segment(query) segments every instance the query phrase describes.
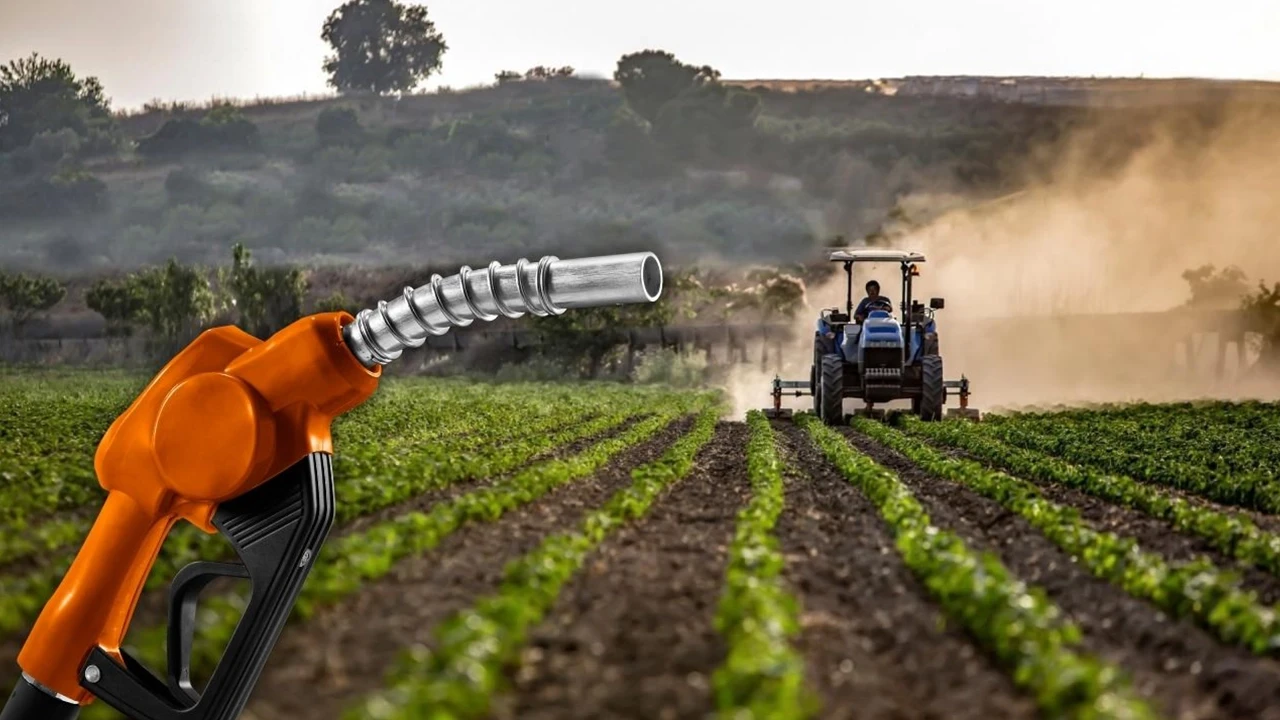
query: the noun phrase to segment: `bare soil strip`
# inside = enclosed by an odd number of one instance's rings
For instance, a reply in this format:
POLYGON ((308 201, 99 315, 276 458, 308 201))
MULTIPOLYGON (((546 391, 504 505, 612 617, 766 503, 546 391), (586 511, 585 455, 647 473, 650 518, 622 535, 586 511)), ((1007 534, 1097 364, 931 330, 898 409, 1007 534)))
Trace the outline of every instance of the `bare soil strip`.
POLYGON ((514 693, 495 700, 495 718, 705 718, 713 709, 709 685, 711 673, 724 661, 725 645, 713 626, 737 514, 750 495, 744 455, 748 432, 743 423, 720 423, 712 441, 699 453, 693 472, 668 492, 641 522, 620 530, 589 556, 582 572, 565 588, 550 615, 530 634, 529 645, 514 676, 514 693))
POLYGON ((415 644, 430 644, 436 624, 499 586, 505 564, 535 548, 547 535, 573 529, 587 512, 603 504, 613 493, 631 484, 631 470, 658 457, 691 426, 691 418, 675 422, 653 439, 627 451, 594 476, 565 485, 525 507, 507 513, 498 522, 469 525, 450 536, 433 552, 399 563, 392 572, 335 607, 326 609, 304 625, 288 628, 273 652, 248 708, 250 716, 259 720, 305 718, 336 718, 354 698, 382 685, 385 673, 403 650, 415 644))
POLYGON ((851 430, 844 431, 856 447, 900 475, 937 523, 959 534, 974 547, 996 552, 1006 565, 1027 582, 1038 586, 1082 628, 1086 649, 1132 673, 1136 689, 1170 717, 1181 720, 1224 719, 1280 719, 1280 664, 1221 643, 1189 621, 1175 621, 1152 606, 1091 575, 1017 515, 959 485, 931 476, 898 454, 851 430))
POLYGON ((960 629, 943 629, 940 610, 902 561, 894 545, 892 534, 868 499, 831 465, 798 426, 775 422, 774 427, 782 443, 783 464, 789 468, 786 504, 776 530, 786 559, 785 575, 802 605, 802 635, 797 646, 804 655, 810 684, 824 700, 823 718, 895 719, 1036 718, 1035 704, 1021 695, 1005 673, 986 657, 960 629))

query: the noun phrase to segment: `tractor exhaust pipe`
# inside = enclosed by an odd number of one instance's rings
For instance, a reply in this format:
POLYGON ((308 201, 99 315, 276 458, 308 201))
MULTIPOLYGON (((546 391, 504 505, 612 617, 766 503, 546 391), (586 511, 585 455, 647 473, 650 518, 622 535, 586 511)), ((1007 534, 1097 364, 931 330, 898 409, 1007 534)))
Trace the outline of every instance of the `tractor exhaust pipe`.
POLYGON ((643 252, 563 260, 549 255, 534 263, 521 259, 509 266, 493 262, 482 272, 463 266, 458 273, 444 278, 435 274, 428 283, 417 288, 406 287, 402 295, 390 301, 380 301, 375 309, 363 309, 343 330, 346 345, 365 367, 384 365, 398 358, 406 348, 423 346, 428 335, 440 336, 453 327, 465 327, 477 319, 489 322, 501 316, 516 318, 528 313, 541 316, 562 314, 566 309, 657 301, 663 288, 662 266, 654 253, 643 252))

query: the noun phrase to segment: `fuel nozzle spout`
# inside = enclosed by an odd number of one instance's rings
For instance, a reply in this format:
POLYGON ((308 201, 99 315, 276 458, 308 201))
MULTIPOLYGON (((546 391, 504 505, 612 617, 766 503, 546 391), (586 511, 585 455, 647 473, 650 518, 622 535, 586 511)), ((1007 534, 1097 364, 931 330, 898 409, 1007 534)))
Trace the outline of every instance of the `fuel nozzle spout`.
POLYGON ((442 335, 452 327, 464 327, 476 320, 491 321, 501 316, 516 318, 528 313, 540 316, 557 315, 568 309, 657 301, 663 286, 661 263, 653 253, 643 252, 562 260, 548 255, 535 263, 522 259, 508 266, 493 262, 483 271, 463 266, 458 273, 444 278, 436 274, 424 286, 405 288, 402 295, 390 301, 380 301, 376 308, 361 310, 343 332, 347 346, 366 368, 386 364, 398 358, 406 348, 423 346, 428 335, 442 335))

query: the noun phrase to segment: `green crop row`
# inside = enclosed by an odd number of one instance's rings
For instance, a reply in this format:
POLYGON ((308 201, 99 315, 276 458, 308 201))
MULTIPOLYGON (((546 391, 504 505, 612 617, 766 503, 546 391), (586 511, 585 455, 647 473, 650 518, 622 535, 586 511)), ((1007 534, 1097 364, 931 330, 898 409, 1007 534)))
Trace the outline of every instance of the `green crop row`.
MULTIPOLYGON (((581 427, 573 425, 588 409, 578 402, 555 413, 534 417, 528 422, 516 425, 459 413, 468 422, 480 429, 456 438, 414 416, 408 420, 419 423, 412 430, 386 442, 368 441, 343 448, 334 458, 336 482, 338 523, 413 496, 430 487, 442 486, 456 477, 458 471, 476 470, 471 463, 481 463, 492 454, 492 444, 536 439, 544 449, 579 438, 580 433, 601 432, 626 419, 622 414, 602 416, 581 427), (395 467, 394 478, 388 478, 386 472, 395 467), (552 429, 560 431, 550 438, 545 434, 552 429), (555 444, 544 444, 549 438, 555 444)), ((84 538, 94 517, 88 513, 70 517, 54 517, 25 530, 0 531, 0 565, 37 554, 58 551, 84 538)), ((177 562, 203 551, 212 541, 193 528, 179 528, 170 553, 178 552, 177 547, 187 548, 177 562)), ((614 404, 639 410, 644 406, 634 401, 614 404)), ((449 424, 455 432, 465 426, 449 424)))
MULTIPOLYGON (((291 619, 304 622, 319 609, 335 603, 359 590, 363 585, 385 576, 398 561, 429 551, 458 529, 470 523, 495 521, 507 512, 531 502, 567 483, 590 475, 627 449, 652 438, 679 416, 665 413, 642 420, 616 436, 604 440, 573 456, 538 463, 496 484, 476 490, 423 511, 414 511, 337 539, 323 547, 294 607, 291 619)), ((201 605, 199 639, 192 652, 192 666, 211 667, 233 633, 244 608, 244 597, 235 594, 210 599, 201 605)), ((163 664, 166 632, 165 626, 144 629, 129 649, 146 663, 163 664)), ((117 717, 104 709, 98 717, 117 717)))
POLYGON ((730 548, 726 583, 715 622, 728 647, 726 662, 712 675, 717 707, 724 718, 748 717, 780 720, 811 717, 817 713, 816 701, 805 686, 804 660, 790 644, 799 631, 799 604, 784 586, 781 574, 785 563, 773 531, 784 506, 783 476, 770 423, 761 411, 751 410, 747 415, 750 437, 747 446, 747 468, 752 490, 751 502, 738 515, 733 543, 730 548))
POLYGON ((1133 477, 1202 494, 1220 502, 1272 512, 1280 512, 1280 482, 1275 469, 1280 463, 1280 405, 1214 403, 1205 405, 1179 406, 1181 412, 1151 405, 1108 411, 1074 411, 1057 414, 1018 414, 1007 417, 994 416, 986 431, 1011 443, 1107 471, 1124 473, 1133 477))
POLYGON ((1252 470, 1236 473, 1213 469, 1208 455, 1180 451, 1173 440, 1165 449, 1157 451, 1149 447, 1143 452, 1135 451, 1130 444, 1132 440, 1116 428, 1074 429, 1065 423, 1056 429, 1029 430, 1015 423, 1003 423, 991 429, 996 437, 1016 446, 1060 457, 1068 461, 1108 472, 1122 473, 1138 479, 1195 494, 1219 503, 1273 513, 1280 512, 1280 484, 1266 466, 1256 465, 1252 470))
MULTIPOLYGON (((638 408, 650 394, 622 386, 602 386, 589 394, 571 386, 534 383, 499 387, 448 380, 399 379, 386 383, 373 398, 334 424, 335 445, 341 449, 334 462, 344 505, 360 510, 367 499, 376 505, 382 493, 376 472, 409 449, 415 457, 419 449, 444 442, 452 456, 492 443, 561 426, 596 409, 600 396, 638 408), (523 422, 511 424, 513 415, 523 422)), ((0 439, 14 443, 0 449, 0 565, 55 549, 84 535, 92 518, 83 516, 49 516, 56 511, 98 503, 103 495, 93 471, 93 456, 102 434, 137 390, 132 383, 103 383, 103 391, 80 390, 57 383, 12 381, 0 394, 14 401, 3 410, 6 423, 0 426, 0 439), (50 427, 52 410, 62 418, 63 428, 50 427)))
POLYGON ((76 373, 64 377, 22 376, 6 375, 0 378, 0 531, 17 536, 25 531, 28 516, 81 506, 102 497, 93 469, 93 455, 99 441, 114 418, 126 408, 143 384, 139 378, 111 375, 84 376, 76 373))
MULTIPOLYGON (((444 486, 468 477, 487 477, 515 470, 539 453, 618 425, 649 404, 642 396, 628 402, 615 402, 619 407, 609 414, 583 424, 510 442, 484 444, 482 453, 464 458, 451 457, 437 446, 421 446, 417 451, 438 461, 433 463, 397 462, 388 454, 388 468, 383 474, 371 476, 365 482, 379 493, 376 502, 368 502, 362 507, 365 512, 402 502, 428 489, 444 486)), ((25 576, 0 578, 0 633, 18 630, 31 623, 73 559, 69 555, 25 576)), ((207 535, 190 526, 182 526, 171 532, 147 584, 148 589, 163 589, 183 565, 194 560, 225 556, 230 549, 220 537, 207 535)), ((348 483, 344 480, 338 482, 337 518, 347 520, 357 515, 346 501, 348 483)), ((669 406, 687 408, 703 400, 700 396, 672 396, 669 406)), ((500 425, 518 433, 519 426, 506 423, 500 425)))
POLYGON ((844 438, 806 413, 796 417, 830 461, 871 500, 895 536, 895 544, 908 568, 921 580, 944 610, 1004 666, 1011 669, 1014 683, 1032 694, 1044 714, 1054 717, 1106 718, 1154 718, 1157 714, 1134 694, 1126 677, 1115 667, 1080 652, 1081 631, 1037 588, 1027 588, 993 554, 973 552, 956 534, 935 527, 920 503, 894 474, 852 448, 844 438))
POLYGON ((1273 441, 1280 441, 1280 403, 1211 401, 1151 404, 1141 403, 1084 408, 1073 408, 1048 412, 1024 412, 991 417, 996 423, 1013 422, 1024 425, 1042 423, 1053 424, 1063 422, 1087 424, 1137 423, 1129 426, 1142 430, 1158 428, 1171 422, 1179 425, 1178 439, 1191 442, 1211 442, 1214 438, 1239 430, 1247 431, 1252 436, 1273 441))
MULTIPOLYGON (((516 438, 504 443, 485 447, 486 453, 468 456, 456 453, 446 445, 428 445, 405 461, 396 461, 389 456, 386 473, 365 478, 362 483, 337 482, 335 521, 340 523, 409 499, 431 489, 443 487, 470 477, 483 478, 511 471, 539 453, 616 427, 632 417, 637 408, 625 407, 580 425, 570 425, 555 433, 516 438), (352 494, 357 494, 358 502, 349 501, 352 494)), ((0 633, 16 630, 31 622, 72 561, 74 555, 66 553, 56 561, 20 576, 0 577, 0 633)), ((182 566, 199 559, 215 559, 230 556, 231 548, 219 536, 207 534, 190 525, 180 525, 170 532, 146 584, 148 590, 164 589, 182 566)), ((73 542, 83 537, 92 519, 87 517, 47 523, 73 542)))
POLYGON ((1005 443, 988 436, 980 427, 970 423, 927 423, 908 417, 905 424, 908 432, 963 450, 978 458, 1016 474, 1044 481, 1056 482, 1123 506, 1132 508, 1168 522, 1177 529, 1201 537, 1221 552, 1280 575, 1280 535, 1261 530, 1251 521, 1241 515, 1221 512, 1183 499, 1123 476, 1107 474, 1005 443))
POLYGON ((474 718, 486 714, 493 694, 504 687, 504 667, 516 659, 530 628, 541 620, 558 598, 561 588, 581 567, 587 555, 617 528, 644 515, 662 491, 688 474, 696 454, 713 436, 718 409, 701 412, 692 429, 655 461, 632 471, 633 483, 585 518, 577 532, 549 536, 538 548, 507 566, 500 590, 445 621, 437 631, 438 646, 434 652, 419 648, 406 655, 388 677, 389 689, 362 701, 347 713, 347 718, 474 718))
POLYGON ((974 461, 951 459, 918 440, 886 426, 860 419, 854 423, 858 430, 897 451, 928 472, 959 483, 1017 513, 1096 576, 1114 584, 1130 594, 1149 601, 1176 618, 1190 617, 1228 643, 1237 643, 1260 655, 1280 651, 1280 616, 1275 608, 1259 604, 1255 593, 1241 590, 1237 576, 1219 569, 1203 558, 1187 563, 1170 564, 1157 554, 1143 551, 1134 540, 1094 529, 1080 518, 1075 509, 1052 502, 1041 496, 1033 484, 987 468, 974 461))

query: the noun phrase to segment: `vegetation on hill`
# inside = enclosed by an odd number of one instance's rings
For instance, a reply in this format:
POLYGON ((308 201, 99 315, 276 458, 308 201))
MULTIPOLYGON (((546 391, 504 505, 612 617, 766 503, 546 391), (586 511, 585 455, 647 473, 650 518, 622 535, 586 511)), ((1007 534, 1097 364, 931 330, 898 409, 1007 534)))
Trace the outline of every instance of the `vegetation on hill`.
MULTIPOLYGON (((996 196, 1022 186, 1054 163, 1070 136, 1073 163, 1102 172, 1122 164, 1170 114, 1163 108, 1091 109, 872 92, 859 85, 790 89, 759 83, 727 83, 715 67, 684 62, 668 52, 648 48, 619 57, 612 81, 579 78, 570 66, 498 71, 494 86, 419 94, 411 91, 442 66, 449 45, 421 7, 384 0, 351 0, 334 11, 320 32, 334 52, 322 62, 340 96, 321 100, 150 104, 144 112, 111 114, 105 88, 61 62, 34 55, 0 67, 0 261, 8 278, 4 298, 15 332, 38 313, 93 310, 105 317, 107 334, 144 333, 171 341, 211 322, 230 320, 262 335, 305 309, 354 309, 433 272, 529 257, 654 250, 670 268, 691 270, 681 307, 702 306, 702 317, 723 317, 730 308, 768 315, 760 298, 771 289, 744 266, 802 266, 832 237, 886 242, 903 220, 902 199, 908 196, 996 196), (254 297, 245 283, 263 283, 263 304, 229 306, 218 295, 254 297), (360 269, 398 268, 363 286, 354 276, 360 269), (737 276, 692 272, 691 267, 734 266, 737 276), (214 270, 232 251, 234 267, 214 270), (1082 127, 1102 129, 1078 141, 1082 127)), ((1179 112, 1178 136, 1189 144, 1212 134, 1222 114, 1208 105, 1179 112)), ((592 316, 583 327, 616 327, 619 319, 592 316)))
POLYGON ((901 194, 935 189, 998 192, 1017 180, 1010 172, 1030 148, 1051 141, 1071 123, 1074 111, 939 98, 896 98, 840 89, 803 93, 742 88, 724 83, 715 67, 688 64, 664 51, 649 49, 621 56, 612 82, 576 78, 573 68, 549 66, 497 73, 494 87, 406 95, 443 65, 448 45, 423 8, 384 0, 353 0, 335 10, 320 32, 334 52, 322 62, 340 96, 316 102, 153 106, 145 113, 111 115, 102 86, 94 78, 79 79, 64 62, 37 57, 12 63, 0 90, 0 190, 0 263, 10 267, 67 271, 181 262, 213 263, 238 241, 267 263, 391 265, 407 257, 458 260, 520 257, 554 247, 561 254, 651 247, 675 263, 718 257, 787 260, 834 232, 857 237, 872 231, 901 194))

